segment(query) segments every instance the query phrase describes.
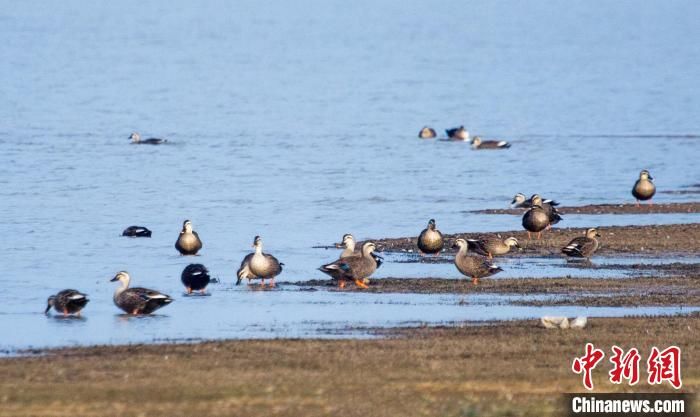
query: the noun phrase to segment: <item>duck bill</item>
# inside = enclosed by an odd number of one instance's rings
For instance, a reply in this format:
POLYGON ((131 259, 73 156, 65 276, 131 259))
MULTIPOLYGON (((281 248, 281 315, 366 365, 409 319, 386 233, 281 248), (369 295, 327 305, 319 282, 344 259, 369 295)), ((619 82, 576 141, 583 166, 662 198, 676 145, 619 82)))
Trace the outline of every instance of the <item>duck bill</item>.
POLYGON ((240 277, 238 277, 235 285, 238 285, 236 286, 240 285, 240 284, 242 280, 242 278, 240 277))
POLYGON ((118 281, 118 278, 116 276, 112 278, 111 277, 110 282, 112 282, 118 281))
POLYGON ((49 315, 48 314, 51 308, 51 304, 49 303, 47 303, 47 306, 44 312, 45 315, 49 315))

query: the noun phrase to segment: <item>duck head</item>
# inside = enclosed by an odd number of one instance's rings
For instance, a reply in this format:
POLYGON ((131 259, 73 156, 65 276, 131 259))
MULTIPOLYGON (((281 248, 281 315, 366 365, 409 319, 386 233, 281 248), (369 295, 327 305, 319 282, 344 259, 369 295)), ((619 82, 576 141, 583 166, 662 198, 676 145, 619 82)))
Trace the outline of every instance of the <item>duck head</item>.
POLYGON ((642 180, 652 180, 655 178, 653 178, 648 170, 643 170, 640 172, 639 179, 642 180))
POLYGON ((471 146, 474 148, 476 148, 480 146, 482 142, 482 139, 478 136, 474 136, 474 137, 471 141, 471 146))
POLYGON ((355 242, 354 237, 350 234, 344 234, 340 243, 336 243, 336 247, 341 247, 348 248, 352 247, 353 249, 355 246, 355 242))
POLYGON ((455 240, 452 246, 453 249, 466 250, 464 251, 468 250, 468 245, 466 240, 461 238, 455 240))
POLYGON ((182 230, 183 232, 188 233, 192 233, 193 228, 190 220, 185 220, 183 223, 182 230))
POLYGON ((435 219, 430 219, 428 223, 427 228, 431 230, 435 230, 436 226, 436 222, 435 219))
POLYGON ((362 246, 362 250, 363 256, 367 257, 371 255, 373 251, 377 250, 376 249, 376 245, 372 242, 365 242, 362 246))
POLYGON ((124 271, 119 271, 110 281, 110 282, 114 282, 118 281, 121 282, 124 287, 128 287, 128 286, 130 282, 130 276, 128 272, 124 271))
POLYGON ((585 236, 589 238, 601 237, 599 236, 601 236, 597 230, 596 228, 590 228, 585 232, 585 236))
POLYGON ((262 241, 261 237, 256 235, 253 242, 252 247, 256 249, 256 250, 260 248, 261 250, 262 246, 262 241))
POLYGON ((533 206, 537 206, 542 207, 542 199, 538 194, 534 194, 531 198, 532 204, 533 206))
POLYGON ((513 198, 511 204, 512 205, 519 205, 523 204, 526 200, 526 196, 525 195, 521 193, 517 193, 513 198))
POLYGON ((47 314, 54 305, 56 297, 57 296, 53 295, 47 298, 47 306, 45 310, 44 314, 47 314))
POLYGON ((132 132, 129 138, 132 141, 130 142, 136 143, 140 141, 141 139, 140 134, 137 132, 132 132))

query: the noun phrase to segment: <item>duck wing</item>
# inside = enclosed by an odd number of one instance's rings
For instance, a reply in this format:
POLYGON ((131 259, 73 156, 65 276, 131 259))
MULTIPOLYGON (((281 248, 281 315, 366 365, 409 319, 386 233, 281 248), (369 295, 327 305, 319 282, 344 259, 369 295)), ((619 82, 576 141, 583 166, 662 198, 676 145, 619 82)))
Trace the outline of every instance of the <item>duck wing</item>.
POLYGON ((585 257, 589 254, 593 252, 595 248, 595 241, 589 238, 581 236, 573 239, 566 247, 562 248, 562 252, 569 256, 576 257, 585 257))
POLYGON ((489 256, 488 242, 484 239, 467 239, 467 242, 469 250, 475 253, 485 256, 489 256))
POLYGON ((249 266, 251 260, 255 253, 251 253, 246 255, 242 261, 238 270, 237 271, 237 280, 236 285, 239 285, 243 278, 253 277, 250 271, 249 266))

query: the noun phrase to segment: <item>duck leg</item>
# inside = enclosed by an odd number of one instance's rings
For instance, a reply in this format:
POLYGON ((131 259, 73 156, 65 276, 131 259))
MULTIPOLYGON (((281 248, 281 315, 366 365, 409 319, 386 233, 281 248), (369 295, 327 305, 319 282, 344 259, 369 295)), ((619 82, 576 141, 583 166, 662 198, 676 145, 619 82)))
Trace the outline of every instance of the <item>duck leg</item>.
POLYGON ((274 288, 276 286, 274 278, 271 278, 270 281, 270 285, 269 283, 270 288, 274 288))
POLYGON ((261 280, 261 287, 264 288, 265 286, 265 280, 263 277, 261 280))
POLYGON ((493 256, 491 252, 488 252, 488 257, 491 261, 493 258, 493 256))
POLYGON ((539 232, 538 233, 537 239, 540 240, 542 236, 542 232, 541 231, 539 232))
POLYGON ((357 287, 365 289, 369 287, 360 279, 355 279, 354 281, 357 287))
POLYGON ((527 232, 528 236, 528 240, 531 240, 531 232, 529 231, 527 232))
POLYGON ((187 287, 186 290, 187 290, 187 294, 192 294, 192 289, 191 287, 187 287))
POLYGON ((478 285, 478 278, 476 277, 472 277, 472 281, 474 285, 478 285))
POLYGON ((640 203, 638 199, 637 198, 635 205, 636 203, 636 207, 640 207, 640 203))
POLYGON ((345 279, 341 278, 339 281, 339 288, 341 289, 345 288, 346 282, 345 284, 345 279))
POLYGON ((63 310, 63 316, 65 317, 69 315, 67 314, 69 314, 67 309, 65 307, 63 310))

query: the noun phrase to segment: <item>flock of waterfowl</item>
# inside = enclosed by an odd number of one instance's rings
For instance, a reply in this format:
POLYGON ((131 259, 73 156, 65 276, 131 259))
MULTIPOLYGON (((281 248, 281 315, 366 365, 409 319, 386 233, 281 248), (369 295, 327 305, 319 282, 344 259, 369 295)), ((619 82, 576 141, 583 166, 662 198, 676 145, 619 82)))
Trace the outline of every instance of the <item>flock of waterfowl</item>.
MULTIPOLYGON (((340 288, 344 288, 347 281, 353 281, 358 288, 367 288, 370 276, 381 266, 383 258, 375 253, 376 245, 372 242, 364 242, 358 251, 354 237, 346 233, 336 246, 344 248, 338 259, 318 268, 337 282, 340 288)), ((457 270, 477 284, 479 279, 501 272, 501 268, 491 262, 493 257, 508 254, 512 248, 521 248, 515 236, 504 239, 491 238, 479 239, 456 239, 452 247, 458 250, 453 261, 457 270)), ((114 304, 129 315, 149 314, 171 303, 174 298, 155 290, 139 287, 130 287, 131 278, 128 272, 120 271, 110 280, 121 284, 116 290, 113 297, 114 304)), ((562 220, 556 200, 542 199, 537 193, 528 198, 522 193, 517 193, 510 205, 526 209, 521 220, 530 240, 534 232, 539 240, 543 232, 562 220)), ((269 282, 270 288, 275 286, 275 279, 282 271, 284 265, 275 257, 264 252, 261 236, 255 236, 253 243, 254 251, 244 257, 237 272, 236 286, 244 279, 248 280, 259 279, 263 287, 269 282)), ((79 314, 89 301, 86 294, 73 289, 65 289, 48 298, 45 314, 52 308, 63 315, 79 314)), ((573 239, 560 251, 568 257, 589 259, 599 248, 597 228, 589 228, 580 236, 573 239)), ((436 256, 444 249, 445 239, 437 227, 434 219, 430 219, 426 227, 418 236, 416 244, 421 256, 429 255, 436 256)), ((182 271, 181 280, 189 295, 195 291, 203 294, 211 280, 208 269, 200 264, 190 264, 182 271)), ((202 241, 189 220, 185 220, 174 246, 182 256, 196 255, 203 247, 202 241)), ((650 201, 656 190, 649 171, 642 170, 631 191, 639 206, 639 201, 650 201)), ((129 226, 121 234, 130 237, 151 237, 152 233, 148 228, 141 226, 129 226)), ((462 127, 446 130, 448 137, 460 140, 469 140, 469 133, 462 127)), ((160 144, 167 142, 163 139, 151 138, 143 140, 135 131, 129 138, 135 144, 160 144)), ((435 137, 435 130, 426 127, 421 130, 420 137, 435 137)), ((491 141, 496 144, 493 148, 505 148, 504 142, 491 141)), ((480 141, 482 145, 488 141, 480 141)))
MULTIPOLYGON (((442 140, 455 141, 470 142, 472 149, 478 150, 481 149, 506 149, 511 147, 510 142, 499 140, 484 140, 479 136, 471 137, 468 131, 462 125, 461 127, 446 129, 445 132, 448 137, 442 140)), ((437 137, 436 131, 432 128, 425 126, 419 132, 418 137, 422 139, 432 139, 437 137)))

